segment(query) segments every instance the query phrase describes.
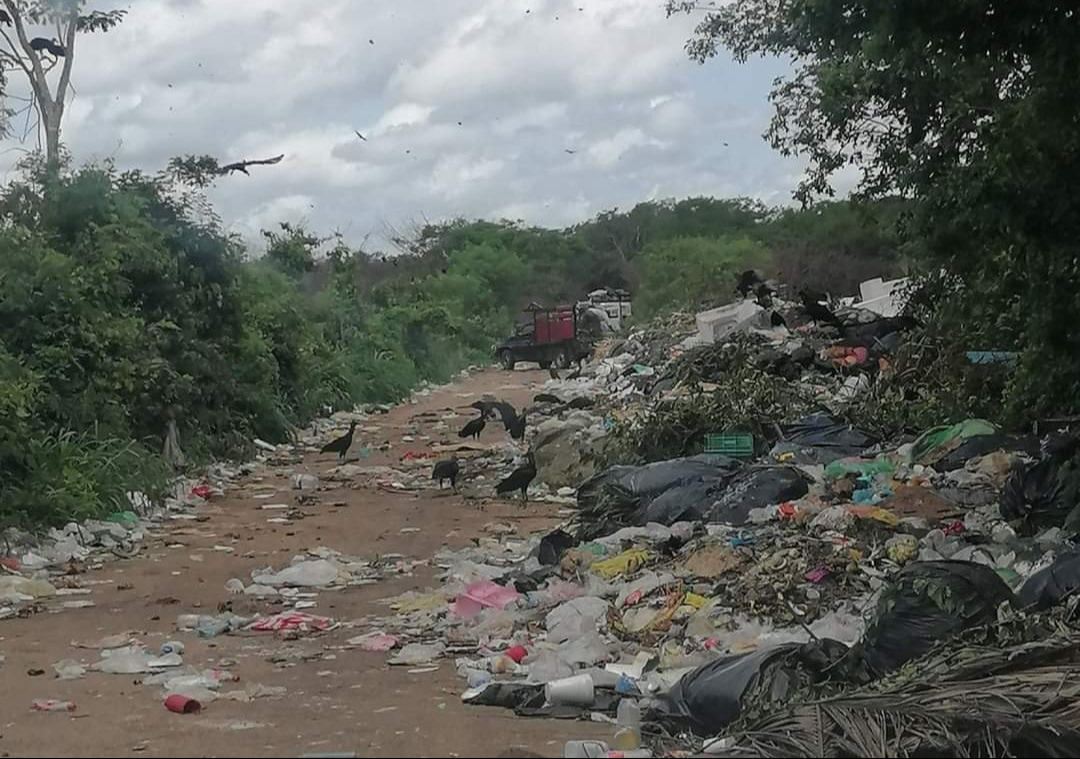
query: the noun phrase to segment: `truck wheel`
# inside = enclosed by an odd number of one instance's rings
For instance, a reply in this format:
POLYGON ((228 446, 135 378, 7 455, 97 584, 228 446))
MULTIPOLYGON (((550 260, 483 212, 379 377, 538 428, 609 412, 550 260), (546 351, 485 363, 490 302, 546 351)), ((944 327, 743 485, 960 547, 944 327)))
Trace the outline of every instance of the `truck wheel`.
POLYGON ((499 355, 499 360, 502 367, 508 371, 512 371, 516 363, 514 355, 511 350, 503 350, 499 355))
POLYGON ((561 350, 554 358, 554 365, 556 369, 561 370, 566 369, 570 363, 570 358, 569 353, 565 350, 561 350))

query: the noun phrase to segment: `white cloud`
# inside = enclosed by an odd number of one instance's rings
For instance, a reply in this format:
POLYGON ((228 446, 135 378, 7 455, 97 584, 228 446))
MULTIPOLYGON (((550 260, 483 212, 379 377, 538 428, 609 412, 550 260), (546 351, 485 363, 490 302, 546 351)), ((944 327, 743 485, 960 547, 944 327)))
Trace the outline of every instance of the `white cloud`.
MULTIPOLYGON (((522 218, 529 223, 559 225, 577 222, 607 207, 628 207, 645 198, 699 194, 740 194, 787 200, 800 164, 779 157, 760 139, 769 115, 765 97, 772 78, 786 71, 786 64, 767 61, 740 67, 722 57, 701 68, 687 59, 683 46, 696 20, 690 17, 667 18, 658 0, 402 0, 322 0, 314 5, 281 0, 139 0, 116 31, 80 37, 64 139, 77 161, 108 157, 121 166, 158 170, 172 155, 209 153, 225 160, 286 155, 282 164, 224 178, 210 194, 223 218, 244 235, 280 220, 308 219, 318 231, 341 230, 354 241, 410 220, 481 216, 522 218)), ((11 94, 26 93, 16 74, 9 72, 11 94)), ((4 151, 10 163, 0 168, 9 172, 19 154, 4 151)), ((9 139, 0 150, 19 146, 9 139)))

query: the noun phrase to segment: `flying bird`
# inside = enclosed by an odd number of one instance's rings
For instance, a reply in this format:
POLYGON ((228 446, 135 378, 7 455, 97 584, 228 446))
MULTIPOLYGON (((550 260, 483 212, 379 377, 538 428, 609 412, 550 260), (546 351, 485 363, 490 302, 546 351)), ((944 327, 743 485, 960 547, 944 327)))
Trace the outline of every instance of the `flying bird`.
POLYGON ((360 131, 356 130, 353 131, 356 133, 357 137, 363 141, 367 141, 367 139, 360 131))
POLYGON ((527 490, 537 473, 533 452, 530 450, 526 455, 526 460, 524 464, 513 471, 503 480, 497 484, 495 490, 498 495, 521 491, 521 506, 524 507, 527 502, 527 490))
POLYGON ((338 453, 339 462, 343 462, 346 454, 352 442, 355 429, 358 424, 354 419, 350 424, 348 433, 328 443, 321 448, 321 453, 328 453, 333 452, 338 453))
POLYGON ((564 153, 565 152, 568 154, 575 154, 577 151, 573 149, 564 149, 564 153))
POLYGON ((477 441, 486 424, 485 415, 482 413, 480 417, 471 420, 457 433, 460 438, 472 437, 477 441))
POLYGON ((456 458, 452 458, 447 460, 443 460, 436 463, 433 468, 432 475, 432 480, 438 480, 439 487, 441 490, 444 481, 449 480, 453 491, 456 492, 456 481, 460 471, 460 465, 456 458))

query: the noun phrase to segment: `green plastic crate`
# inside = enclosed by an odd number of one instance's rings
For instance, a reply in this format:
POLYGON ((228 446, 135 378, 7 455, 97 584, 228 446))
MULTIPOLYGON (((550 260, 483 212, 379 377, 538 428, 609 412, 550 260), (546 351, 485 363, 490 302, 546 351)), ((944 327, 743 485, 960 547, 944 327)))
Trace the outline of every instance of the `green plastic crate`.
POLYGON ((752 434, 742 433, 710 433, 705 435, 705 443, 704 452, 711 454, 720 454, 735 458, 749 458, 753 456, 754 450, 754 442, 752 434))

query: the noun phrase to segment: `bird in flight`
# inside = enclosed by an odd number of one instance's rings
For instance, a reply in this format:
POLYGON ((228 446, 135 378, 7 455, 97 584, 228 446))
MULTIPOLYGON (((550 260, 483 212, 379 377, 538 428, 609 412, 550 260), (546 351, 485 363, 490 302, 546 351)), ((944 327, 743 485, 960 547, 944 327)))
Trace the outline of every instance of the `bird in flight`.
POLYGON ((574 154, 578 151, 571 149, 564 149, 564 153, 565 152, 568 154, 574 154))
POLYGON ((367 138, 361 133, 357 130, 354 130, 359 139, 363 141, 367 141, 367 138))

